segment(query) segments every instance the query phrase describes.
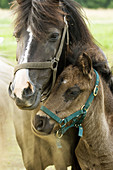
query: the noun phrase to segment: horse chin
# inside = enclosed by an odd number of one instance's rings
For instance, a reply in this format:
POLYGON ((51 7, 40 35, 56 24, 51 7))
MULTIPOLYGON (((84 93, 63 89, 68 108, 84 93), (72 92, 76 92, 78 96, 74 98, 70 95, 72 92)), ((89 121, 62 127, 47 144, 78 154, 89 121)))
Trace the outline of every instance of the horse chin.
POLYGON ((43 132, 37 130, 33 127, 31 127, 32 131, 33 132, 35 136, 37 136, 41 138, 45 138, 45 139, 49 137, 54 135, 55 134, 52 129, 51 133, 50 131, 49 133, 43 132))
POLYGON ((50 133, 42 132, 32 129, 34 134, 37 136, 42 137, 48 137, 52 135, 54 133, 50 133))
POLYGON ((15 99, 16 105, 17 105, 19 109, 24 110, 33 110, 37 108, 41 100, 41 92, 38 92, 34 100, 33 99, 33 103, 25 104, 27 105, 22 105, 18 104, 18 101, 17 103, 15 99))

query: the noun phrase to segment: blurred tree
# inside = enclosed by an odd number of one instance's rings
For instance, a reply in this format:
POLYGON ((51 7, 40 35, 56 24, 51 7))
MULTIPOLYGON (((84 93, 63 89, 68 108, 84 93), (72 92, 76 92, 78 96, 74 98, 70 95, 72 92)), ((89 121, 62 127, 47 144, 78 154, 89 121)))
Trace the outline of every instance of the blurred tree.
POLYGON ((113 8, 113 2, 112 0, 108 6, 109 8, 113 8))
POLYGON ((82 6, 90 8, 105 8, 110 7, 110 3, 112 8, 112 3, 113 5, 112 0, 92 0, 94 1, 88 0, 74 0, 76 1, 82 5, 82 6))
POLYGON ((11 6, 8 4, 14 0, 0 0, 0 8, 9 8, 11 6))
MULTIPOLYGON (((90 8, 102 8, 100 7, 105 8, 109 8, 107 7, 113 8, 113 0, 74 0, 76 1, 82 5, 82 6, 90 8)), ((0 0, 0 8, 8 8, 11 6, 8 4, 14 0, 0 0)))

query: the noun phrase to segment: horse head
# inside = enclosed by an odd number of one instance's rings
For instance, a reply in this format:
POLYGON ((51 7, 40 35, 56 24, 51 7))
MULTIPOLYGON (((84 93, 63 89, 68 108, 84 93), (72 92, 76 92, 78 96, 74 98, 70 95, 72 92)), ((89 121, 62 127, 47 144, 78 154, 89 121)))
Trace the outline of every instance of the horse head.
POLYGON ((14 78, 12 82, 9 87, 9 91, 10 95, 16 102, 17 106, 23 109, 33 109, 37 106, 40 101, 42 95, 48 94, 55 82, 56 78, 56 72, 59 73, 64 66, 65 61, 65 57, 61 57, 62 54, 64 56, 63 52, 63 48, 66 46, 65 39, 67 32, 67 22, 62 9, 61 4, 60 7, 58 1, 53 1, 48 5, 47 1, 42 2, 33 0, 31 5, 29 5, 30 1, 28 3, 27 1, 23 2, 18 1, 18 8, 21 12, 23 5, 28 13, 29 14, 25 14, 16 20, 16 24, 14 34, 17 40, 17 52, 16 57, 18 64, 15 69, 14 78), (39 66, 33 66, 37 64, 39 66), (24 63, 26 65, 23 67, 24 63), (28 63, 30 66, 29 68, 28 63), (24 24, 21 23, 24 22, 24 24))
POLYGON ((38 112, 33 119, 32 124, 32 128, 35 133, 35 134, 46 135, 58 132, 60 128, 64 126, 66 123, 66 127, 62 130, 68 129, 68 125, 69 127, 73 125, 75 126, 75 122, 74 124, 73 123, 73 119, 78 116, 77 114, 72 120, 68 117, 71 115, 76 112, 79 114, 78 112, 79 110, 82 114, 81 109, 83 105, 84 106, 95 86, 96 76, 95 77, 95 72, 93 70, 92 63, 90 57, 85 53, 84 53, 77 58, 76 65, 76 66, 71 65, 66 68, 61 74, 58 79, 55 85, 55 86, 46 102, 45 101, 44 107, 41 107, 41 108, 38 112), (53 113, 48 114, 48 110, 53 113), (68 122, 68 118, 70 119, 69 121, 68 122))

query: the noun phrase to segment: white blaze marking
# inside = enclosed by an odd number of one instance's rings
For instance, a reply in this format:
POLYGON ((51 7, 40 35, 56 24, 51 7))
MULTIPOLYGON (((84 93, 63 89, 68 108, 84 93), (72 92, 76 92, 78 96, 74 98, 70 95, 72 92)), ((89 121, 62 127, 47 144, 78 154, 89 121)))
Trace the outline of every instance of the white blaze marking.
POLYGON ((27 32, 29 32, 29 37, 26 49, 24 55, 20 61, 20 65, 22 63, 27 63, 30 49, 33 38, 33 35, 31 30, 30 27, 28 27, 27 32))
MULTIPOLYGON (((28 84, 27 81, 28 83, 30 79, 29 76, 29 70, 27 69, 20 69, 22 70, 18 70, 16 73, 14 81, 15 85, 15 92, 18 98, 19 96, 20 100, 22 97, 22 93, 24 88, 27 88, 28 84)), ((31 30, 30 27, 28 27, 27 32, 29 32, 29 37, 26 48, 25 52, 23 56, 21 56, 19 63, 19 64, 26 63, 28 62, 28 58, 30 50, 31 44, 33 39, 33 35, 31 30)))

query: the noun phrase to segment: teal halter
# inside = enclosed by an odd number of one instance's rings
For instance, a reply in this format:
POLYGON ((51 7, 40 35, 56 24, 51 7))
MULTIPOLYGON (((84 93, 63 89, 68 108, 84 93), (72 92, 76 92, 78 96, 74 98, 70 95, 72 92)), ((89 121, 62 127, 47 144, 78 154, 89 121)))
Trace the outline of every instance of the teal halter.
POLYGON ((44 106, 41 106, 40 110, 42 110, 44 112, 53 119, 59 124, 60 124, 60 129, 56 132, 56 136, 59 138, 61 138, 63 135, 69 128, 74 127, 78 127, 79 129, 79 131, 78 136, 82 137, 83 133, 83 130, 82 123, 86 115, 87 111, 91 104, 95 96, 97 96, 98 91, 99 79, 99 75, 95 69, 94 71, 96 75, 96 80, 94 89, 90 95, 86 103, 84 103, 86 104, 82 106, 81 110, 79 110, 76 112, 75 112, 69 116, 63 119, 62 119, 57 116, 52 112, 44 106), (72 124, 68 126, 67 127, 67 123, 71 121, 72 119, 72 124))

